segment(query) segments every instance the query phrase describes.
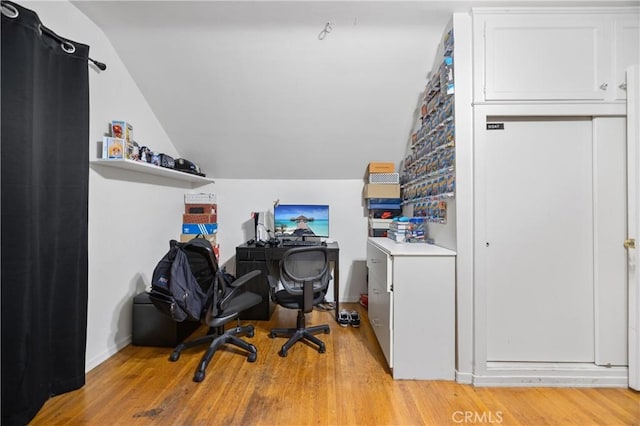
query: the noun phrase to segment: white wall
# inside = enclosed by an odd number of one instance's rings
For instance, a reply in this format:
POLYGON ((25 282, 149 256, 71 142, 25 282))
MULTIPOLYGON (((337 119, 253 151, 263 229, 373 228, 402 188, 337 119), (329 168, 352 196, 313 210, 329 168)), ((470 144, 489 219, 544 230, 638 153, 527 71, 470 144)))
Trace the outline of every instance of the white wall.
MULTIPOLYGON (((217 195, 220 254, 220 263, 235 272, 235 247, 254 237, 253 225, 250 217, 251 211, 273 211, 273 202, 279 199, 281 203, 326 204, 330 205, 330 239, 338 242, 340 249, 340 301, 357 301, 360 294, 366 292, 366 244, 368 228, 367 212, 362 197, 363 180, 250 180, 225 179, 216 181, 215 191, 217 195)), ((333 289, 328 290, 328 300, 333 293, 333 289)))
POLYGON ((400 160, 411 129, 412 113, 424 84, 438 39, 450 15, 447 11, 428 10, 417 3, 372 2, 276 1, 257 2, 217 1, 181 2, 152 1, 134 2, 82 2, 77 6, 103 28, 181 154, 189 158, 197 158, 200 166, 217 179, 357 179, 363 175, 362 164, 375 160, 400 160), (328 20, 335 22, 334 29, 324 40, 318 40, 318 34, 328 20))

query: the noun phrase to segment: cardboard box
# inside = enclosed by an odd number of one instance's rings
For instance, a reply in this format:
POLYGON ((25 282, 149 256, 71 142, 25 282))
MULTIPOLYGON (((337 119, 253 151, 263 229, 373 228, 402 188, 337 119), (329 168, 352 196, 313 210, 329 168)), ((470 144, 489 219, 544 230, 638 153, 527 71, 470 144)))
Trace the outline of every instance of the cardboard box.
POLYGON ((387 237, 388 235, 388 230, 386 229, 380 229, 370 228, 369 231, 369 236, 372 237, 387 237))
POLYGON ((103 144, 102 159, 121 159, 125 158, 126 142, 124 139, 108 137, 103 137, 103 144))
POLYGON ((368 172, 371 173, 391 173, 395 172, 395 166, 393 162, 370 162, 368 168, 368 172))
POLYGON ((400 198, 400 184, 365 184, 364 193, 364 198, 400 198))
POLYGON ((200 234, 204 235, 215 234, 217 231, 217 224, 193 224, 183 223, 182 228, 182 234, 200 234))
POLYGON ((103 137, 102 148, 102 154, 101 158, 106 159, 133 159, 134 155, 134 147, 133 143, 120 138, 107 137, 103 137))
POLYGON ((204 238, 208 240, 211 244, 213 247, 217 246, 217 234, 210 234, 206 235, 198 236, 198 234, 181 234, 180 238, 180 242, 186 242, 190 241, 195 238, 204 238))
POLYGON ((124 139, 128 142, 133 142, 133 128, 131 124, 124 121, 115 120, 111 122, 111 137, 116 138, 124 139))
POLYGON ((367 208, 371 210, 399 210, 402 208, 401 204, 402 200, 398 198, 397 199, 391 198, 372 198, 367 200, 367 204, 368 204, 367 208))
POLYGON ((212 224, 217 222, 217 214, 183 214, 183 223, 194 224, 212 224))
POLYGON ((391 219, 383 219, 369 218, 369 224, 370 228, 375 229, 385 229, 383 230, 389 229, 390 225, 391 224, 393 220, 391 219))
POLYGON ((400 184, 399 173, 369 173, 369 184, 400 184))
POLYGON ((217 204, 185 204, 185 214, 217 214, 217 204))
POLYGON ((195 194, 191 193, 184 194, 184 204, 216 204, 216 198, 215 194, 209 193, 199 193, 195 194))

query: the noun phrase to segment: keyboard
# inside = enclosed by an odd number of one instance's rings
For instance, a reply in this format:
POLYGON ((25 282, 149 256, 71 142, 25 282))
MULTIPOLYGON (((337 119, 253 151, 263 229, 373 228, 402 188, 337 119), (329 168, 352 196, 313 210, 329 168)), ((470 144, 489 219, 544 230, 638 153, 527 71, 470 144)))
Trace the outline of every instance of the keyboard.
POLYGON ((318 246, 321 244, 320 241, 315 241, 295 240, 286 240, 282 241, 282 246, 288 247, 297 246, 318 246))

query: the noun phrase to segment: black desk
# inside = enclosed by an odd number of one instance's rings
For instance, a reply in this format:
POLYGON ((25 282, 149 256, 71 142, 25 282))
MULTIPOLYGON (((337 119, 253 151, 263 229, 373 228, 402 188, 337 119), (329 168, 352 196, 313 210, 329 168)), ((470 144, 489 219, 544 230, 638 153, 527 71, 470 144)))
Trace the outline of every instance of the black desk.
MULTIPOLYGON (((263 247, 257 247, 253 245, 242 244, 236 248, 236 276, 239 277, 253 270, 261 270, 262 274, 247 283, 247 290, 254 292, 262 296, 263 299, 261 303, 243 312, 239 318, 249 320, 269 320, 275 308, 275 303, 271 300, 269 292, 270 291, 267 276, 269 268, 278 268, 278 262, 282 259, 284 252, 293 247, 271 247, 267 246, 263 247)), ((335 319, 338 320, 339 308, 339 247, 337 242, 327 244, 329 262, 333 264, 333 281, 335 308, 335 319)))

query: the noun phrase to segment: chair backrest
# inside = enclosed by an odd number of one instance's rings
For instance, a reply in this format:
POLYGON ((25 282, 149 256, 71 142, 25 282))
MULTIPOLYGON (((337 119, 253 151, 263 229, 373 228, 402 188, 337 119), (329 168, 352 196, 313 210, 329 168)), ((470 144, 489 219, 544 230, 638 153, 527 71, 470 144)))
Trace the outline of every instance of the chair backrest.
POLYGON ((215 301, 211 307, 215 312, 217 303, 226 290, 226 282, 219 277, 218 270, 219 268, 211 245, 209 241, 203 238, 195 238, 183 245, 183 248, 187 256, 189 265, 192 273, 203 291, 210 293, 213 301, 215 301), (211 286, 215 287, 209 291, 211 286))
POLYGON ((325 292, 331 277, 330 274, 327 248, 324 246, 305 246, 288 249, 284 254, 280 264, 280 281, 287 292, 293 295, 302 295, 304 299, 304 311, 308 312, 312 311, 314 295, 320 292, 325 292))

